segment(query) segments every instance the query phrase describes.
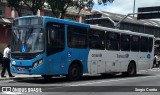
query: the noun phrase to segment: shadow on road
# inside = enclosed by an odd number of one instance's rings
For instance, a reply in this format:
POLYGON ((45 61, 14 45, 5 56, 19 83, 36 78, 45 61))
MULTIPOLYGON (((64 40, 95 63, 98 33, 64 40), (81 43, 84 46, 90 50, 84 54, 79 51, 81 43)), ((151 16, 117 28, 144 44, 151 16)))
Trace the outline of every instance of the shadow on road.
MULTIPOLYGON (((34 77, 20 78, 14 78, 14 81, 19 82, 25 83, 40 84, 49 84, 53 83, 51 84, 57 83, 55 84, 67 83, 71 83, 75 81, 70 81, 65 78, 67 77, 62 76, 60 77, 53 77, 52 79, 48 80, 46 80, 41 77, 34 77)), ((83 78, 82 78, 79 80, 77 80, 82 82, 84 81, 88 81, 93 80, 91 81, 95 80, 93 81, 100 80, 106 79, 104 80, 109 79, 107 80, 112 79, 118 79, 127 78, 131 78, 129 77, 123 76, 121 74, 117 75, 112 75, 106 76, 96 75, 92 76, 94 75, 84 75, 83 78)), ((153 76, 149 74, 138 74, 135 76, 132 77, 140 77, 149 76, 153 76)))

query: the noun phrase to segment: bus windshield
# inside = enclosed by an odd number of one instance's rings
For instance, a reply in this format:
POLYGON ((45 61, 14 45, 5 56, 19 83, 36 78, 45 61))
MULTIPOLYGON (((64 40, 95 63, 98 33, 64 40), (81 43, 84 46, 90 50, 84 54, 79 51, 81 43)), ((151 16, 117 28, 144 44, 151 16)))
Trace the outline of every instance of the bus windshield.
POLYGON ((12 50, 11 48, 12 53, 33 53, 42 52, 44 49, 44 34, 41 28, 15 28, 17 29, 12 29, 13 33, 12 31, 13 35, 12 42, 12 50))

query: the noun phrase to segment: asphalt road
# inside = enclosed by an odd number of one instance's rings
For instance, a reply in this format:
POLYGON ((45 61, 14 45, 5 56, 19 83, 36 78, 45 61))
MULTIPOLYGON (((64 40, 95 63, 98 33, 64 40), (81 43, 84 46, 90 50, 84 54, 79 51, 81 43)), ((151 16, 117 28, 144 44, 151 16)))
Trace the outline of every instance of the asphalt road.
POLYGON ((119 74, 120 75, 113 76, 103 77, 99 75, 85 75, 81 80, 77 81, 69 81, 65 79, 67 78, 61 77, 56 77, 50 80, 44 80, 43 78, 39 77, 19 78, 15 78, 10 80, 6 80, 0 81, 0 91, 2 91, 1 87, 2 88, 3 87, 4 92, 0 92, 0 94, 20 94, 47 95, 73 95, 120 95, 159 95, 160 93, 160 69, 150 69, 152 70, 140 71, 136 76, 132 77, 125 77, 119 74), (5 90, 7 89, 11 89, 11 92, 6 92, 5 90), (9 87, 10 88, 5 88, 5 87, 9 87))

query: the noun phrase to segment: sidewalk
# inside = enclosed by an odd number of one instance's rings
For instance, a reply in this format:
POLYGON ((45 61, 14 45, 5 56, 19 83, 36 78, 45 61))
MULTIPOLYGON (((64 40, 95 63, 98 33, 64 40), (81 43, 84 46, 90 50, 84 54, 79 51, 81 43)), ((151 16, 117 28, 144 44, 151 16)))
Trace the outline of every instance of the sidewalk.
POLYGON ((16 74, 14 73, 12 74, 16 77, 12 77, 10 78, 7 73, 5 76, 7 77, 2 77, 4 78, 0 77, 0 81, 5 80, 7 80, 19 78, 33 78, 37 77, 38 78, 42 76, 40 75, 29 75, 21 74, 16 74))
MULTIPOLYGON (((2 78, 0 75, 0 81, 3 80, 7 80, 17 78, 30 78, 34 77, 32 78, 36 77, 39 78, 37 77, 41 77, 41 75, 31 75, 19 74, 14 73, 12 74, 16 77, 10 77, 12 78, 9 77, 7 71, 6 72, 5 76, 7 76, 2 78)), ((1 74, 1 69, 2 69, 0 65, 0 72, 1 74)))

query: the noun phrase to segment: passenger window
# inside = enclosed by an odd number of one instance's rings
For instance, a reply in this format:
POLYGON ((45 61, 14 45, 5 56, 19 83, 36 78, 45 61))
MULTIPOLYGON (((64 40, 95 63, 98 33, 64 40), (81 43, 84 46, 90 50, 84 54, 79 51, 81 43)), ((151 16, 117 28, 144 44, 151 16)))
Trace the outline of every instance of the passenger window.
POLYGON ((103 31, 91 29, 89 33, 89 48, 94 49, 104 50, 105 48, 105 32, 103 31))
POLYGON ((47 55, 51 55, 51 54, 59 52, 63 50, 64 50, 65 41, 64 40, 64 25, 59 23, 51 22, 50 22, 46 24, 46 29, 48 38, 47 39, 47 55))
POLYGON ((106 35, 106 49, 109 50, 120 50, 120 34, 118 33, 111 32, 107 32, 106 35))
POLYGON ((87 40, 87 28, 76 26, 68 26, 68 46, 71 48, 87 48, 88 45, 87 40))
POLYGON ((148 45, 149 43, 148 48, 149 48, 149 52, 152 52, 153 46, 153 38, 149 38, 148 45))
POLYGON ((124 51, 130 51, 130 35, 125 34, 121 34, 121 50, 124 51))
POLYGON ((148 52, 148 38, 146 37, 141 37, 141 41, 140 48, 142 52, 148 52))
POLYGON ((140 41, 140 37, 138 36, 132 36, 131 39, 131 51, 137 51, 138 52, 140 47, 140 43, 139 45, 140 41))

